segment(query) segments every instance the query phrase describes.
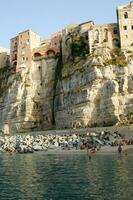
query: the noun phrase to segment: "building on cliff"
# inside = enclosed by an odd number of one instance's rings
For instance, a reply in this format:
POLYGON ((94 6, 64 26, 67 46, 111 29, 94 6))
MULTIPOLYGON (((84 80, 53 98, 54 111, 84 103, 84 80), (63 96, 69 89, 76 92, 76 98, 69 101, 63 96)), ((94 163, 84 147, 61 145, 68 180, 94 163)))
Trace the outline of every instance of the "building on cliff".
MULTIPOLYGON (((63 30, 63 34, 65 34, 66 44, 72 43, 73 37, 71 33, 80 30, 80 34, 85 37, 88 44, 88 52, 93 52, 97 48, 108 48, 112 49, 117 47, 121 47, 123 49, 133 49, 133 2, 130 2, 130 4, 117 7, 117 23, 106 24, 102 25, 97 25, 92 21, 85 22, 80 24, 72 24, 68 26, 63 30), (67 34, 67 39, 66 37, 67 34)), ((11 66, 17 69, 18 71, 23 68, 27 67, 31 65, 32 61, 43 58, 47 58, 55 55, 56 54, 60 53, 60 43, 63 35, 59 32, 53 34, 49 40, 41 40, 39 35, 30 30, 26 30, 26 31, 19 33, 19 35, 11 39, 10 52, 10 58, 11 66)), ((68 52, 64 52, 64 54, 66 53, 68 52)))
POLYGON ((111 67, 109 62, 105 62, 107 57, 111 58, 110 50, 117 48, 133 50, 133 1, 129 5, 121 6, 117 8, 117 23, 101 25, 96 25, 93 21, 89 21, 79 24, 71 24, 61 31, 53 34, 50 39, 45 40, 31 30, 27 30, 20 33, 10 41, 10 66, 8 51, 0 48, 0 130, 4 130, 4 127, 9 127, 9 132, 20 132, 32 130, 41 130, 51 128, 64 128, 85 127, 107 125, 113 125, 120 121, 131 116, 133 122, 133 71, 132 73, 133 60, 129 63, 124 56, 125 65, 129 64, 127 71, 124 67, 119 67, 118 63, 111 67), (95 56, 89 56, 93 51, 98 50, 107 50, 108 55, 101 53, 101 57, 95 56), (106 67, 98 67, 103 65, 106 63, 106 67))
POLYGON ((33 48, 37 47, 40 43, 41 39, 39 35, 30 30, 26 30, 26 31, 19 33, 19 35, 11 39, 10 50, 10 58, 11 66, 17 69, 15 70, 18 71, 23 68, 28 67, 30 67, 32 63, 32 52, 33 48))
POLYGON ((87 22, 77 25, 70 25, 64 29, 64 33, 69 36, 66 41, 67 43, 72 39, 71 37, 71 33, 75 30, 79 28, 80 29, 82 34, 86 35, 86 37, 88 40, 88 46, 90 54, 93 50, 94 50, 99 47, 104 48, 108 48, 112 49, 116 47, 120 47, 123 49, 133 49, 133 2, 130 2, 130 4, 122 6, 119 6, 117 9, 117 23, 106 24, 100 25, 96 25, 91 21, 87 22))
POLYGON ((41 59, 43 57, 49 57, 53 56, 57 53, 59 52, 59 39, 61 38, 61 34, 60 33, 56 33, 52 35, 51 39, 47 40, 41 40, 41 37, 37 34, 35 33, 31 30, 26 30, 26 31, 19 33, 19 35, 11 39, 10 50, 10 58, 11 66, 16 69, 17 72, 21 70, 22 68, 29 67, 31 66, 33 61, 37 59, 41 59))
POLYGON ((8 49, 1 47, 0 48, 0 69, 8 65, 9 65, 9 49, 8 49))
POLYGON ((117 12, 117 17, 119 30, 120 40, 120 44, 122 49, 128 48, 129 49, 133 49, 133 1, 131 2, 130 3, 130 4, 118 7, 117 12))

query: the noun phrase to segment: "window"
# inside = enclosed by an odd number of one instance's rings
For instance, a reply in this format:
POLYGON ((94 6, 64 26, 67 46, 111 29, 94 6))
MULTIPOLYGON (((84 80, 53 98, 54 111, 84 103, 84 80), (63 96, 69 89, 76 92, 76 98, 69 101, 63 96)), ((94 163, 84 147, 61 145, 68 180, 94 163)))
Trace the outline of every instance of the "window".
POLYGON ((132 31, 133 29, 133 24, 131 27, 132 31))
POLYGON ((53 50, 49 50, 46 52, 48 56, 54 56, 55 55, 55 51, 53 50))
POLYGON ((26 40, 26 45, 29 45, 29 39, 26 40))
POLYGON ((125 19, 128 18, 128 13, 126 12, 125 11, 124 16, 125 19))
POLYGON ((39 52, 35 52, 34 55, 35 58, 38 57, 42 56, 41 55, 39 52))
POLYGON ((17 54, 14 54, 14 60, 17 60, 17 54))
POLYGON ((25 59, 25 57, 22 57, 22 61, 26 60, 25 59))
POLYGON ((28 57, 26 57, 26 61, 28 61, 28 57))
POLYGON ((118 33, 118 31, 115 27, 113 33, 116 34, 118 33))
POLYGON ((112 42, 113 42, 113 46, 114 48, 119 47, 120 47, 120 43, 118 39, 116 38, 114 38, 112 42))
POLYGON ((88 35, 87 36, 86 34, 85 39, 88 40, 88 35))
POLYGON ((104 29, 104 41, 107 42, 108 40, 108 30, 106 29, 104 29))
POLYGON ((126 30, 127 30, 127 26, 123 26, 123 29, 126 30))
POLYGON ((99 43, 99 31, 97 29, 95 32, 95 39, 96 43, 99 43))

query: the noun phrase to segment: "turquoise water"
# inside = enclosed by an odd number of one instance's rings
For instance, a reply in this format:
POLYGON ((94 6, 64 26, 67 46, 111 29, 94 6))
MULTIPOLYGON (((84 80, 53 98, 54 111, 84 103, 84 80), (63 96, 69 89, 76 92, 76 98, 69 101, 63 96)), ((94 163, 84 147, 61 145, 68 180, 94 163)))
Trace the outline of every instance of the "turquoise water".
POLYGON ((86 154, 55 154, 36 153, 32 154, 25 154, 11 155, 0 154, 0 200, 133 200, 133 155, 123 156, 118 156, 117 154, 109 155, 96 155, 90 161, 86 154))

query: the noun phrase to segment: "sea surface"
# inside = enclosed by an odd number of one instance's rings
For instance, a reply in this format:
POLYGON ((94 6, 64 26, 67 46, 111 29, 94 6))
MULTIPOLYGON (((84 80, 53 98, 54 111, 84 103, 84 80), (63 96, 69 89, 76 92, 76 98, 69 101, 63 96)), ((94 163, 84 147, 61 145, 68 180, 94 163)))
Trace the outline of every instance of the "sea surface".
POLYGON ((101 154, 93 156, 91 161, 86 153, 82 154, 73 153, 69 154, 62 153, 56 154, 48 154, 41 152, 42 153, 9 155, 7 154, 0 154, 0 200, 133 200, 133 155, 123 155, 121 156, 117 154, 101 154))

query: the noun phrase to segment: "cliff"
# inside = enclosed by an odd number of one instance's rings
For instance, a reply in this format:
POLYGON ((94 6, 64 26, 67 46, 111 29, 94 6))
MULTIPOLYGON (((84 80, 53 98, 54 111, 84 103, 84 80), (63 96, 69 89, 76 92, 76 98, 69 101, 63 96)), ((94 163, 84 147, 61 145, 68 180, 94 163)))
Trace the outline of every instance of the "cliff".
POLYGON ((49 118, 43 120, 45 111, 52 120, 52 116, 53 110, 52 112, 53 96, 54 92, 53 88, 54 82, 54 73, 56 66, 57 60, 56 58, 52 58, 47 60, 45 59, 36 61, 28 68, 24 68, 16 73, 8 66, 0 69, 0 130, 5 133, 26 132, 34 130, 41 130, 46 127, 47 128, 52 128, 52 121, 49 126, 49 118))
POLYGON ((81 33, 80 30, 76 30, 68 34, 64 32, 62 39, 62 50, 63 66, 61 69, 61 77, 58 81, 54 106, 55 123, 57 128, 66 128, 70 127, 74 128, 89 127, 101 126, 124 125, 128 125, 133 123, 133 55, 132 51, 122 50, 118 48, 112 50, 108 48, 95 48, 92 53, 89 53, 87 47, 86 36, 81 33))
POLYGON ((86 37, 78 34, 69 35, 64 33, 62 39, 61 54, 52 58, 48 58, 36 59, 30 67, 23 69, 16 73, 12 73, 10 66, 0 69, 0 129, 5 133, 25 132, 55 128, 76 128, 100 126, 125 125, 133 124, 133 54, 129 51, 121 51, 118 49, 112 51, 108 48, 97 48, 90 54, 87 47, 86 37))
POLYGON ((117 56, 116 51, 112 54, 106 50, 102 55, 97 54, 97 53, 83 59, 71 64, 66 63, 62 70, 62 79, 58 82, 58 86, 56 91, 55 108, 55 112, 56 126, 60 128, 71 127, 76 128, 85 127, 104 126, 119 125, 123 124, 127 125, 133 123, 133 61, 130 54, 123 53, 117 56))

